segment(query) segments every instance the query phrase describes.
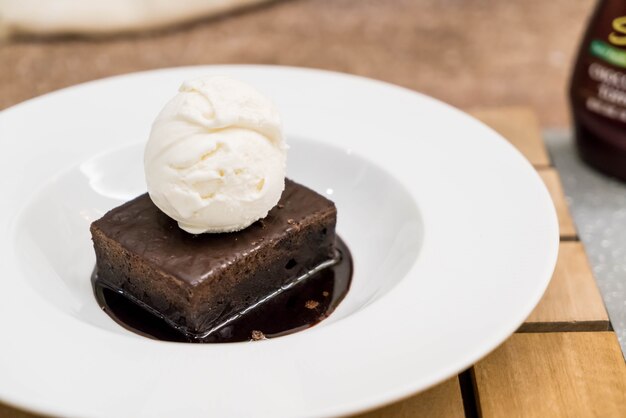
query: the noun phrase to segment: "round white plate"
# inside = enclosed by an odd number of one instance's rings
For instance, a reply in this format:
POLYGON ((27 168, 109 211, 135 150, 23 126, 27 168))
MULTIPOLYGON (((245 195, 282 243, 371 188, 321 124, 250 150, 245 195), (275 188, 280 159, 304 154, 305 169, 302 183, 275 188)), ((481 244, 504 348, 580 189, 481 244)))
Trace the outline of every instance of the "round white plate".
POLYGON ((0 399, 19 407, 55 415, 104 417, 239 416, 272 417, 327 416, 351 413, 391 402, 436 384, 466 368, 495 348, 521 324, 541 297, 552 274, 558 250, 558 229, 554 207, 542 182, 529 163, 498 134, 460 111, 426 96, 389 84, 348 75, 307 69, 255 66, 213 66, 170 69, 122 76, 80 85, 30 100, 0 113, 0 331, 0 399), (95 262, 88 226, 107 210, 145 191, 142 172, 142 147, 155 116, 183 80, 208 73, 229 74, 250 83, 274 99, 280 109, 290 147, 289 176, 333 198, 339 209, 338 231, 352 249, 355 265, 354 283, 346 299, 329 319, 307 331, 263 342, 197 345, 161 342, 137 336, 119 327, 98 308, 90 290, 90 274, 95 262))

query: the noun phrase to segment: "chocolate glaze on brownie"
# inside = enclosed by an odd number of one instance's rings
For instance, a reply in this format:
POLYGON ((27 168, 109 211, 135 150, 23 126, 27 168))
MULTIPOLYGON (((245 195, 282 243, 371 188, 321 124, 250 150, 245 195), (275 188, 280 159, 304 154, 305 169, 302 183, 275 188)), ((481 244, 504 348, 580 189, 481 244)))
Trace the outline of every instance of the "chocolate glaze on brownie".
POLYGON ((145 194, 109 212, 99 220, 93 223, 91 229, 97 260, 98 279, 108 287, 123 293, 163 318, 168 324, 189 336, 201 338, 221 323, 323 263, 336 257, 335 242, 336 209, 332 202, 307 188, 287 179, 285 190, 277 206, 271 210, 267 217, 242 231, 225 234, 209 234, 193 235, 181 230, 174 221, 159 210, 145 194))

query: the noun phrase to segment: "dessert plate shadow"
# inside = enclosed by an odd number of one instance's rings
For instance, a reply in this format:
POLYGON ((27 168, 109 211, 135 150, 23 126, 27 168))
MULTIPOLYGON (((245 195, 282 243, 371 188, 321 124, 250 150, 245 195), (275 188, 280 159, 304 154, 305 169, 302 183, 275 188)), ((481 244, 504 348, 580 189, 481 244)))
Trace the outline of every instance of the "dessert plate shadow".
POLYGON ((541 297, 553 272, 558 248, 558 225, 550 196, 534 169, 512 146, 492 130, 458 110, 427 96, 385 83, 349 75, 316 70, 266 66, 208 66, 159 70, 105 79, 54 92, 0 112, 0 220, 1 234, 0 325, 0 400, 28 410, 54 415, 99 417, 182 416, 339 416, 373 408, 428 388, 460 372, 495 348, 524 321, 541 297), (250 83, 274 100, 281 112, 289 145, 288 176, 335 201, 338 209, 338 232, 353 253, 354 275, 349 294, 330 317, 311 329, 266 341, 224 344, 184 344, 151 340, 126 331, 100 310, 93 296, 90 280, 95 261, 89 234, 90 223, 115 206, 145 192, 142 152, 153 119, 183 80, 208 73, 227 74, 250 83))

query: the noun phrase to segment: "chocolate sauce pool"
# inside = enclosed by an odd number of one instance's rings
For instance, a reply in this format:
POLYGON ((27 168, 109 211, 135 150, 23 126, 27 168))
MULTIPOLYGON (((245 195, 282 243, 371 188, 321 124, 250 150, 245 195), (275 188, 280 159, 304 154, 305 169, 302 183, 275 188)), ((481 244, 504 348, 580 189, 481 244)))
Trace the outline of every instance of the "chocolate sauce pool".
POLYGON ((143 336, 164 341, 214 343, 237 342, 277 337, 289 334, 312 327, 330 315, 343 299, 348 291, 351 283, 353 268, 351 254, 343 241, 337 237, 337 248, 340 254, 338 263, 323 269, 280 293, 236 319, 220 328, 200 341, 187 336, 166 323, 162 318, 134 303, 123 294, 109 288, 97 278, 97 271, 93 273, 92 280, 96 299, 101 307, 112 319, 125 328, 143 336))

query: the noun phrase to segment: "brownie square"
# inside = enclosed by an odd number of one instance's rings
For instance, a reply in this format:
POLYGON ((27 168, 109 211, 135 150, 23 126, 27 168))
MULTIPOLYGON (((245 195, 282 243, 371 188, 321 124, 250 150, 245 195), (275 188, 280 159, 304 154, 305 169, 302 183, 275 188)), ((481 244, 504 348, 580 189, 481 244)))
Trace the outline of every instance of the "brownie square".
POLYGON ((104 285, 122 293, 164 319, 169 324, 189 336, 200 339, 216 327, 325 262, 335 257, 335 238, 336 208, 332 202, 311 190, 290 180, 286 180, 286 187, 279 202, 264 219, 239 232, 229 233, 193 235, 181 230, 174 221, 156 207, 146 193, 110 211, 90 226, 96 255, 98 280, 104 285))

